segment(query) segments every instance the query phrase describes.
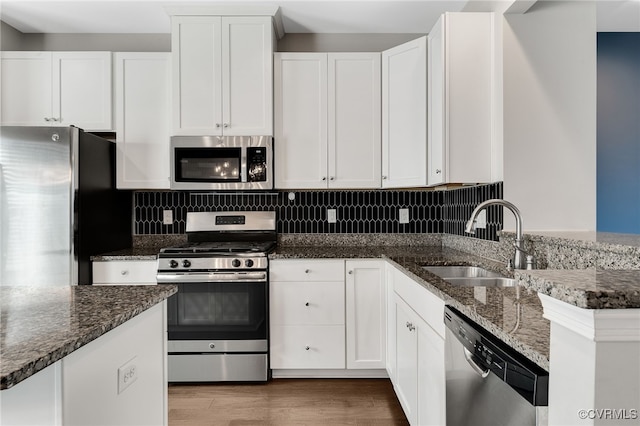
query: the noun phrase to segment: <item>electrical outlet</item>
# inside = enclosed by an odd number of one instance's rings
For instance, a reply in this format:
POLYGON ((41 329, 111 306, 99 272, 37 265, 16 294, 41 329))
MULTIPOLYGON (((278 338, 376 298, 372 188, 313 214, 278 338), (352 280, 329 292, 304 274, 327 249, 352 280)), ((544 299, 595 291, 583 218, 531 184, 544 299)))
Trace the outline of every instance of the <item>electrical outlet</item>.
POLYGON ((136 358, 135 357, 123 365, 118 369, 118 394, 122 393, 124 390, 137 380, 138 376, 138 371, 136 363, 135 365, 136 358))
POLYGON ((399 209, 399 223, 404 224, 408 224, 409 222, 409 209, 405 208, 401 208, 403 209, 399 209))
POLYGON ((166 225, 172 225, 173 223, 173 211, 171 210, 163 210, 163 224, 166 225))
POLYGON ((482 209, 477 216, 475 226, 479 229, 485 229, 487 221, 486 220, 486 209, 482 209))
POLYGON ((337 221, 336 213, 336 209, 327 209, 327 219, 328 223, 336 223, 337 221))

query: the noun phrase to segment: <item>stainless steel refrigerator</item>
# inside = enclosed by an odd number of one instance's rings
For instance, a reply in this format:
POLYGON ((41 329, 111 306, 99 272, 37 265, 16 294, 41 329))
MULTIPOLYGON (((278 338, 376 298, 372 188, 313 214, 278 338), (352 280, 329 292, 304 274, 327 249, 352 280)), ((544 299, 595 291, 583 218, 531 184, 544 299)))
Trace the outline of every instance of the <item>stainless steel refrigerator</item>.
POLYGON ((131 246, 132 196, 130 191, 120 191, 115 188, 115 143, 73 127, 27 127, 1 126, 0 134, 0 285, 63 286, 77 284, 91 284, 91 269, 90 256, 129 247, 131 246))

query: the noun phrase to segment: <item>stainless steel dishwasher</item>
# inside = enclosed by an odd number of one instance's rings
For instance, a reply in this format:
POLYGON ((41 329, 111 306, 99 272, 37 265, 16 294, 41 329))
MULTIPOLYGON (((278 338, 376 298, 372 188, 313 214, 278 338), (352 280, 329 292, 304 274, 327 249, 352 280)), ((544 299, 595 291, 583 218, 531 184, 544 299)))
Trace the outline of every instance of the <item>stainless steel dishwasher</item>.
POLYGON ((463 425, 484 426, 515 425, 519 426, 532 425, 542 426, 547 424, 548 373, 544 370, 511 348, 454 308, 446 305, 444 313, 444 320, 446 327, 445 353, 446 357, 446 413, 448 426, 458 426, 463 425))

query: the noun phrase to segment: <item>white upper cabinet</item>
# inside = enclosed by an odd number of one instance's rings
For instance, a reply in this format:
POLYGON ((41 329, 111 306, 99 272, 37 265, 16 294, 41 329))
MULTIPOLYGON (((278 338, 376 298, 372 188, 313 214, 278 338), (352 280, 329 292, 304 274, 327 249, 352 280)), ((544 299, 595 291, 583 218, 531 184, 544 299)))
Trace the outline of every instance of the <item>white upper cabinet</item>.
POLYGON ((423 37, 382 52, 382 188, 426 186, 427 181, 427 74, 427 38, 423 37))
POLYGON ((495 118, 493 97, 494 89, 494 26, 492 13, 444 13, 429 34, 428 88, 429 140, 429 184, 491 182, 495 118))
POLYGON ((173 134, 178 135, 226 135, 231 136, 272 135, 273 125, 273 33, 271 17, 173 16, 172 21, 173 88, 173 134))
POLYGON ((381 106, 380 83, 381 76, 380 53, 275 53, 275 79, 274 84, 275 98, 276 188, 380 188, 381 138, 380 134, 381 106))
POLYGON ((114 92, 117 159, 117 187, 123 189, 169 189, 170 164, 169 159, 169 145, 171 133, 170 119, 171 115, 171 53, 140 53, 114 53, 115 94, 114 92))
POLYGON ((323 53, 276 53, 274 62, 275 134, 274 138, 275 162, 275 188, 310 188, 314 189, 327 188, 327 96, 327 55, 323 53))
POLYGON ((85 130, 100 131, 112 131, 112 77, 110 52, 2 52, 1 70, 2 88, 1 102, 2 114, 1 121, 3 125, 34 126, 50 125, 59 126, 73 125, 85 130))

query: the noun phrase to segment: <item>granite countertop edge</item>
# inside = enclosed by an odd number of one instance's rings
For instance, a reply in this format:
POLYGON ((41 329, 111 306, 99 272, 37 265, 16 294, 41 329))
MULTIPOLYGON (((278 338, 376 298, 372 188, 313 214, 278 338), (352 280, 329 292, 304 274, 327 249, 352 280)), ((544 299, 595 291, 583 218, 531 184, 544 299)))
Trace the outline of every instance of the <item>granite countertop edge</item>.
POLYGON ((163 285, 161 290, 142 301, 132 308, 125 312, 114 316, 108 321, 85 331, 81 336, 71 338, 59 343, 58 347, 48 353, 23 363, 20 367, 15 368, 8 372, 3 371, 0 380, 0 390, 9 389, 40 371, 51 365, 84 346, 166 299, 173 294, 177 292, 177 287, 172 285, 163 285))

